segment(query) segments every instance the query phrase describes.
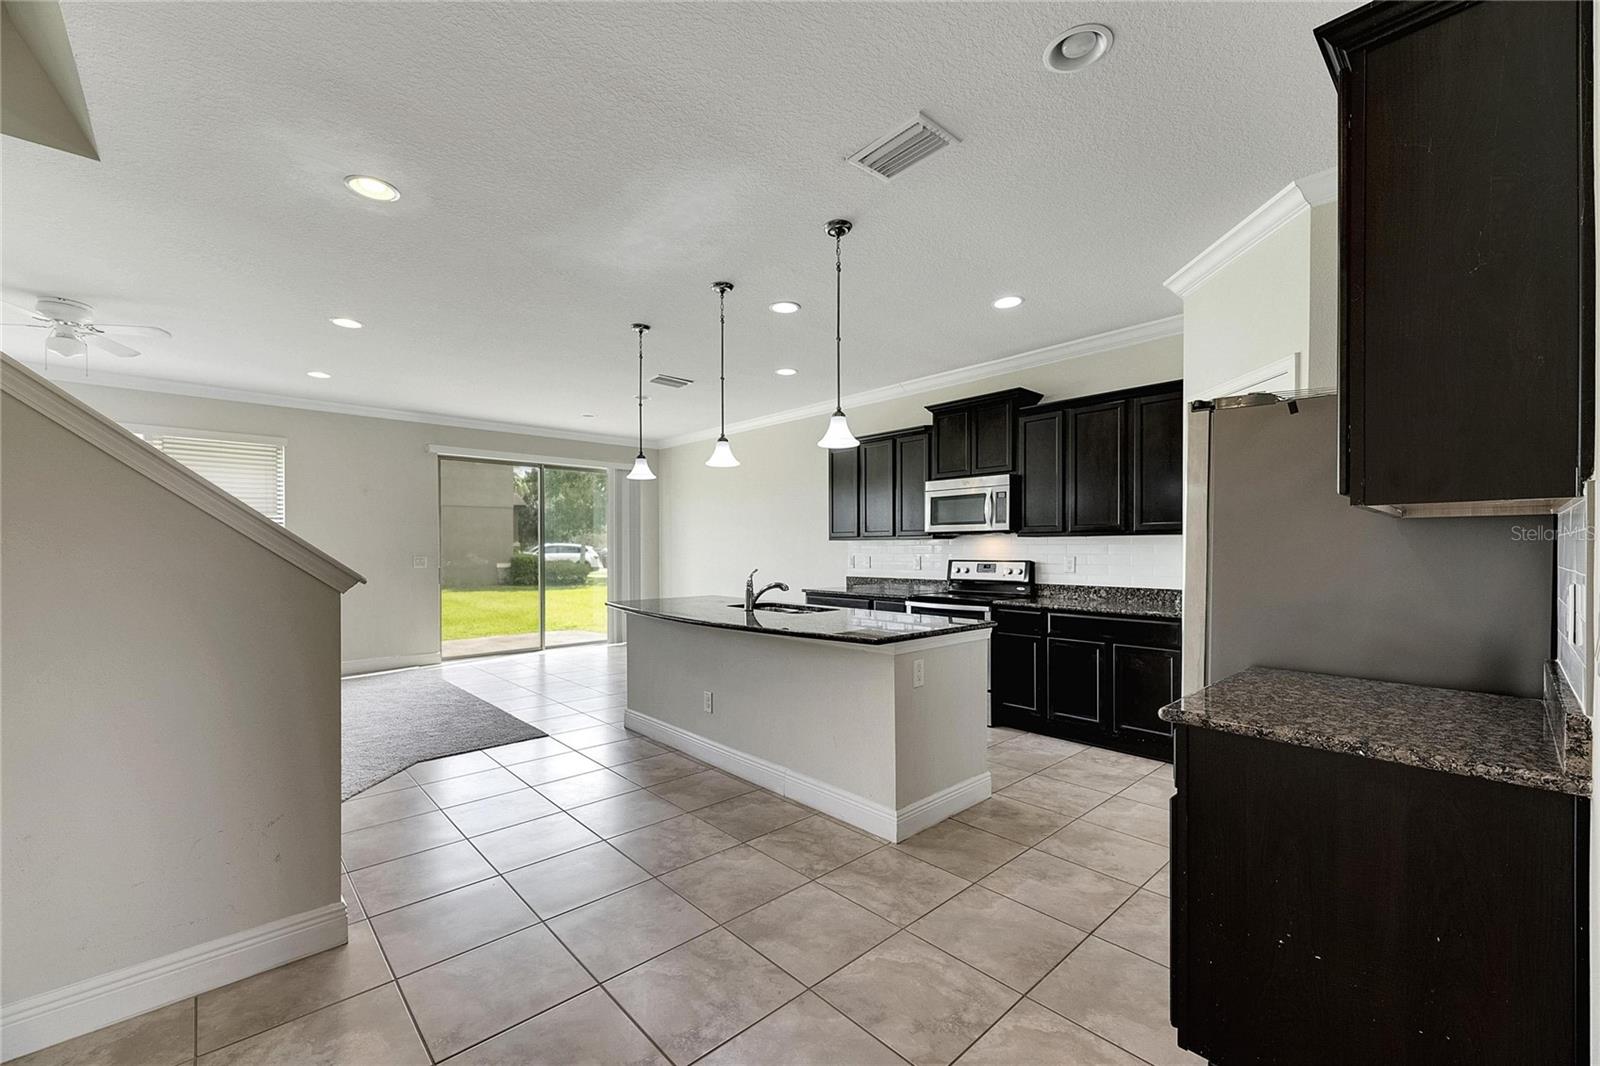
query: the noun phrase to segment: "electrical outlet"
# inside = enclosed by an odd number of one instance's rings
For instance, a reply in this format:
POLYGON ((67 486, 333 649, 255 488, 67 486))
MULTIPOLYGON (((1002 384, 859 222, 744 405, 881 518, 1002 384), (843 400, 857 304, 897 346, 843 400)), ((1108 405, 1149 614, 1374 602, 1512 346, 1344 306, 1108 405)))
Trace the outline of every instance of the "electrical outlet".
POLYGON ((918 658, 913 660, 913 687, 918 688, 923 687, 925 680, 925 676, 924 659, 918 658))
POLYGON ((1063 558, 1061 568, 1061 572, 1066 573, 1076 573, 1076 556, 1068 555, 1063 558))
POLYGON ((428 564, 428 557, 425 555, 414 555, 412 559, 412 564, 414 568, 421 569, 427 568, 428 564))
POLYGON ((703 693, 703 709, 706 714, 713 714, 713 693, 708 690, 703 693))
POLYGON ((853 554, 848 557, 848 567, 853 570, 857 568, 857 557, 853 554))
POLYGON ((913 556, 913 569, 920 571, 923 569, 924 559, 922 555, 918 554, 918 555, 913 556))
POLYGON ((868 569, 872 568, 872 558, 870 555, 860 556, 861 560, 861 568, 868 569))

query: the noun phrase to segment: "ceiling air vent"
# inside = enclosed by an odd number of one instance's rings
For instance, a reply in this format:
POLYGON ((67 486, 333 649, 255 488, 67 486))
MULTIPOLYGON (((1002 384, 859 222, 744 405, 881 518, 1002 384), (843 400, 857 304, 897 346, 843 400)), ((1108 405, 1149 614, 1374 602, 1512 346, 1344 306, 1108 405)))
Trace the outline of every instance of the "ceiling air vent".
POLYGON ((665 374, 661 374, 649 379, 649 383, 675 389, 679 389, 692 384, 692 380, 665 374))
POLYGON ((850 157, 848 161, 887 181, 898 175, 914 164, 948 145, 959 142, 959 138, 920 112, 913 120, 876 141, 850 157))

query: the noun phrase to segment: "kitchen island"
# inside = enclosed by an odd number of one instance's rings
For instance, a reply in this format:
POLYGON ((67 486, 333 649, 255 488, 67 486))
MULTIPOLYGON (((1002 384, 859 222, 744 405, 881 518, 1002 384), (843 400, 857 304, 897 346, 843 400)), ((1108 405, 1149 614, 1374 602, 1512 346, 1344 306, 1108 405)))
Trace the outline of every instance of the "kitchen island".
POLYGON ((986 753, 989 622, 786 604, 762 604, 751 612, 730 596, 608 601, 608 607, 628 615, 628 701, 626 727, 886 840, 899 841, 991 795, 986 753))

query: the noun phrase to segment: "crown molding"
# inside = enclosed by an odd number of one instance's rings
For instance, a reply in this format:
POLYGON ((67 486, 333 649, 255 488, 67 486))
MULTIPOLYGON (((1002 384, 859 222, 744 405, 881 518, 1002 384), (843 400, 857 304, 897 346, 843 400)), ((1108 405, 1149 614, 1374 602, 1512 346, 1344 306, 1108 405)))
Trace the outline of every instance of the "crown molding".
POLYGON ((1186 298, 1200 285, 1289 222, 1313 207, 1335 201, 1337 194, 1337 168, 1331 168, 1289 184, 1173 274, 1162 284, 1181 298, 1186 298))
POLYGON ((8 355, 0 354, 0 390, 119 462, 341 593, 364 581, 364 577, 145 442, 100 412, 38 375, 8 355))
MULTIPOLYGON (((870 405, 953 386, 966 384, 1004 374, 1079 358, 1182 334, 1182 315, 1175 315, 1141 324, 1039 348, 952 370, 907 380, 895 385, 844 395, 842 404, 847 408, 870 405)), ((835 401, 822 401, 768 415, 728 424, 727 431, 730 435, 829 414, 835 410, 835 401)), ((715 426, 662 439, 658 446, 663 449, 716 438, 721 431, 715 426)))
MULTIPOLYGON (((316 412, 548 438, 558 440, 632 447, 637 447, 637 437, 599 434, 527 424, 468 418, 424 411, 325 400, 112 372, 66 373, 29 365, 30 371, 67 385, 91 385, 303 410, 316 412)), ((657 443, 646 437, 646 447, 656 447, 657 443)))

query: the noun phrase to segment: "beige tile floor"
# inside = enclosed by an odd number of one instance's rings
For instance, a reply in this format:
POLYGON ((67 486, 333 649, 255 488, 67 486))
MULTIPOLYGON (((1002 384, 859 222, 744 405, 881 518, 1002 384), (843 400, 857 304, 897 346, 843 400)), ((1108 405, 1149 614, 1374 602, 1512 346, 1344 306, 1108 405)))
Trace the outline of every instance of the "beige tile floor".
POLYGON ((1199 1064, 1175 1045, 1168 1007, 1167 799, 1173 787, 1169 765, 1000 728, 989 731, 995 797, 898 845, 887 844, 622 729, 626 648, 586 647, 443 666, 443 676, 548 732, 550 737, 419 764, 344 804, 344 855, 351 940, 341 947, 26 1057, 17 1063, 254 1064, 552 1063, 865 1064, 1199 1064))

